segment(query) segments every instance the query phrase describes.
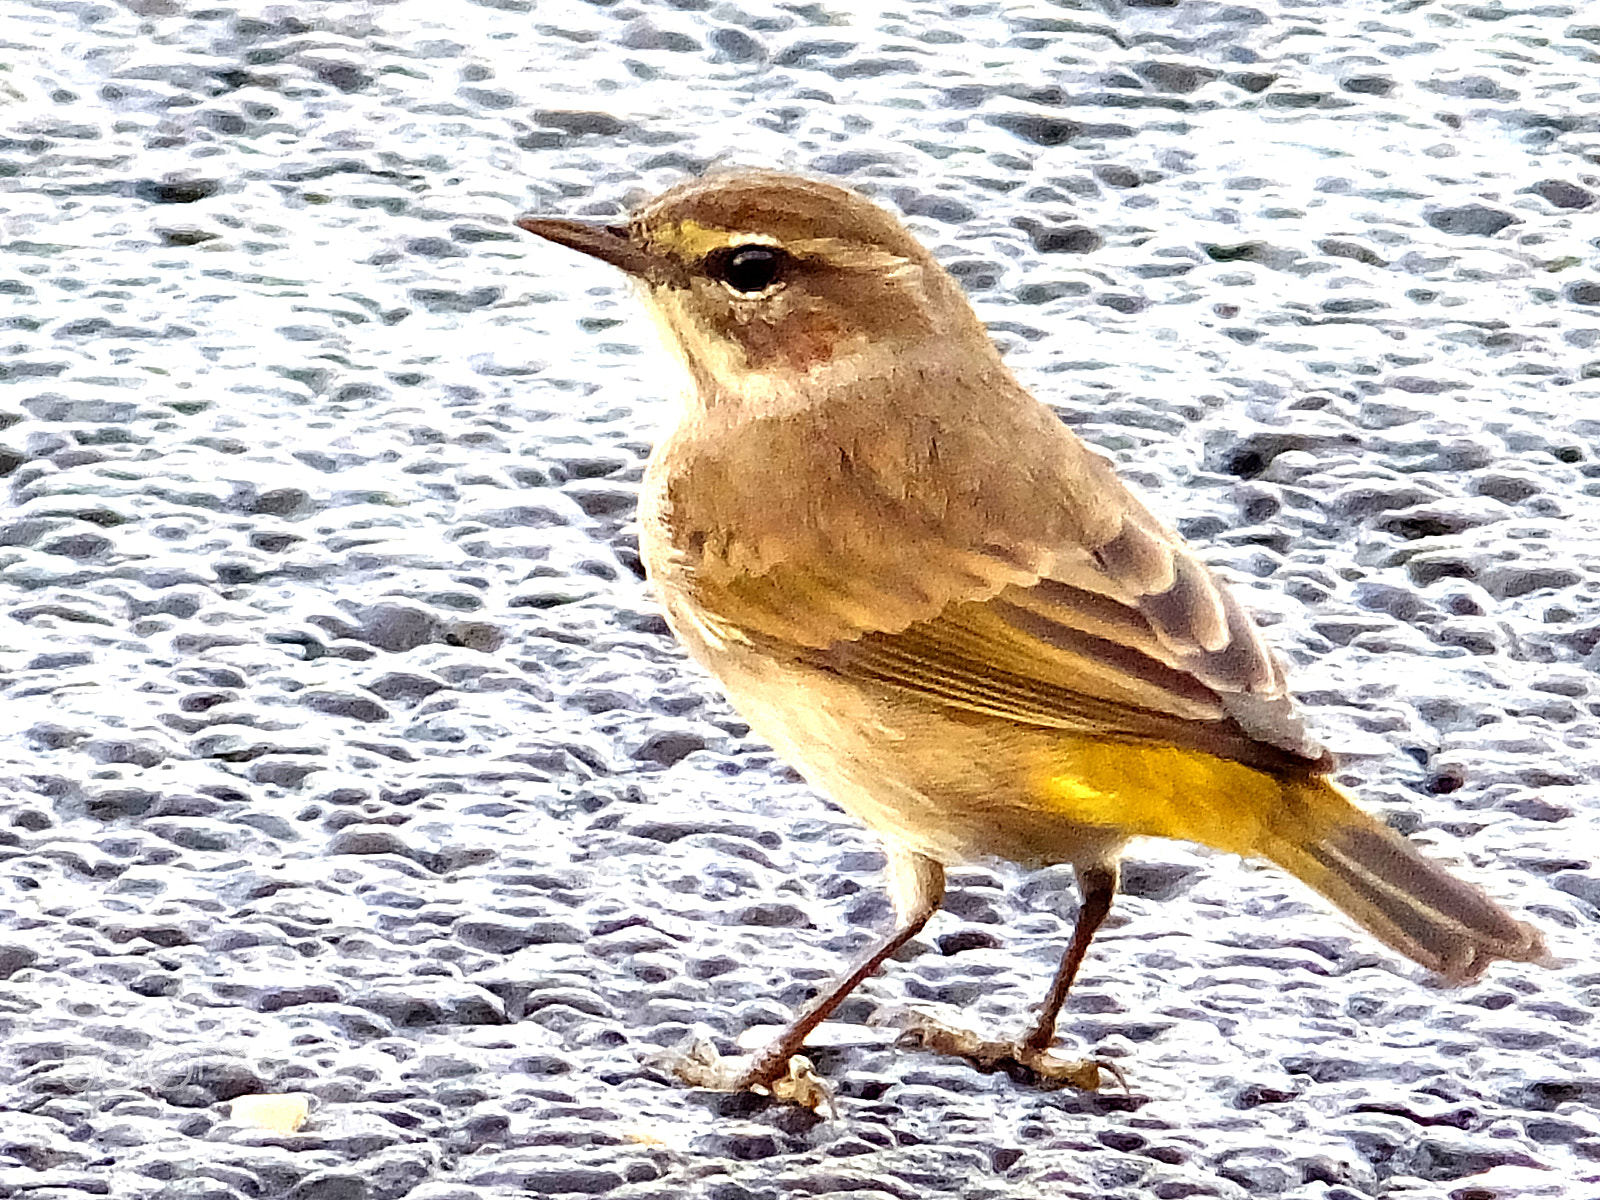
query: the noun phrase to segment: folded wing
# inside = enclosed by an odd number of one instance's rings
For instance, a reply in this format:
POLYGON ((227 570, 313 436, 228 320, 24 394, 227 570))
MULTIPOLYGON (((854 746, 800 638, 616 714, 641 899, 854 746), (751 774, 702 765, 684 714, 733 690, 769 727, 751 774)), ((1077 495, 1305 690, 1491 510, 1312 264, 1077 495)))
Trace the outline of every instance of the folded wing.
POLYGON ((677 512, 724 509, 704 522, 704 537, 677 535, 677 545, 692 543, 677 583, 691 591, 711 637, 762 643, 767 652, 897 689, 958 710, 1106 738, 1170 743, 1275 771, 1325 770, 1330 761, 1297 716, 1276 657, 1220 579, 1128 490, 1107 464, 1033 401, 997 409, 989 421, 923 429, 905 421, 831 444, 779 425, 755 454, 748 426, 740 443, 743 461, 700 462, 678 475, 677 512), (757 472, 762 462, 800 462, 804 467, 780 476, 757 472), (823 499, 797 481, 829 480, 823 499), (1005 413, 1027 426, 998 428, 1005 413), (763 491, 742 484, 759 477, 763 491))

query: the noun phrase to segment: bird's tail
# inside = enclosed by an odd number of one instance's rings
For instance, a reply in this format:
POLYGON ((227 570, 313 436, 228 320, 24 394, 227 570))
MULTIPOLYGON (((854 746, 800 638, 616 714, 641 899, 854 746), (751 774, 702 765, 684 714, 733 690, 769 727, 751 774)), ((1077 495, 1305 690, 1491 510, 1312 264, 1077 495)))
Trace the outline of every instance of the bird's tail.
POLYGON ((1476 887, 1462 881, 1416 851, 1406 840, 1354 805, 1332 781, 1320 776, 1283 782, 1282 809, 1278 817, 1258 825, 1256 853, 1275 862, 1326 897, 1384 943, 1457 985, 1475 979, 1493 960, 1538 961, 1549 958, 1540 931, 1516 919, 1476 887))

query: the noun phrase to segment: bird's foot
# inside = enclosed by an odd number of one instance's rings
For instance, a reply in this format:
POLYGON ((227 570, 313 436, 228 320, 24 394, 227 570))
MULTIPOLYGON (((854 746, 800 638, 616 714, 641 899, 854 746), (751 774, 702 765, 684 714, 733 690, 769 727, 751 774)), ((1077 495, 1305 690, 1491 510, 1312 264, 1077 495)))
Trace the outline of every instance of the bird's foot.
POLYGON ((780 1101, 799 1105, 817 1112, 825 1108, 834 1112, 833 1096, 827 1085, 815 1072, 809 1059, 799 1054, 787 1055, 767 1050, 751 1056, 722 1057, 709 1041, 700 1038, 683 1054, 673 1058, 665 1064, 683 1082, 692 1087, 731 1093, 747 1091, 770 1096, 780 1101))
POLYGON ((1083 1091, 1098 1092, 1102 1084, 1102 1073, 1111 1075, 1125 1092, 1129 1091, 1125 1075, 1116 1063, 1103 1059, 1067 1059, 1058 1057, 1045 1048, 1032 1048, 1019 1041, 985 1040, 974 1032, 944 1023, 926 1014, 908 1013, 897 1022, 902 1030, 901 1043, 926 1049, 938 1054, 963 1058, 985 1073, 1002 1071, 1022 1083, 1048 1090, 1070 1087, 1083 1091))

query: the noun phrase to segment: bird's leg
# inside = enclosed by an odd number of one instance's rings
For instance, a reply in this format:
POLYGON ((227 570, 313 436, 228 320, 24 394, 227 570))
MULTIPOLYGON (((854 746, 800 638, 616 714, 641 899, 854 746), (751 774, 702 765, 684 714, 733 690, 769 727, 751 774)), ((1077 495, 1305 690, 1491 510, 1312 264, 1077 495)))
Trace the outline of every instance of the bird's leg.
POLYGON ((710 1066, 696 1062, 680 1064, 678 1074, 692 1085, 714 1087, 720 1090, 741 1091, 760 1086, 783 1092, 774 1086, 791 1073, 791 1060, 801 1049, 806 1039, 838 1006, 858 986, 921 931, 938 908, 944 893, 944 870, 940 863, 923 855, 890 850, 890 881, 898 922, 893 934, 858 966, 817 1000, 768 1047, 756 1054, 750 1065, 737 1075, 724 1079, 710 1066))
POLYGON ((1126 1081, 1117 1065, 1101 1060, 1070 1060, 1057 1058, 1047 1051, 1054 1040, 1057 1016, 1094 937, 1112 905, 1118 882, 1118 867, 1113 863, 1076 868, 1082 900, 1074 931, 1032 1032, 1020 1042, 989 1042, 965 1030, 951 1028, 927 1017, 914 1017, 907 1025, 907 1038, 935 1052, 966 1058, 982 1071, 1003 1070, 1026 1081, 1045 1087, 1067 1085, 1089 1091, 1098 1090, 1102 1068, 1112 1074, 1126 1088, 1126 1081))
POLYGON ((1061 961, 1034 1028, 1021 1045, 1026 1051, 1043 1052, 1053 1043, 1058 1015, 1092 941, 1112 906, 1119 880, 1118 866, 1114 863, 1075 868, 1082 900, 1071 939, 1061 961))
POLYGON ((840 1003, 858 986, 921 931, 939 907, 944 895, 944 871, 941 863, 921 855, 890 852, 891 890, 898 918, 898 926, 888 940, 793 1022, 772 1044, 759 1053, 735 1086, 740 1091, 758 1085, 769 1085, 788 1071, 790 1058, 799 1052, 809 1034, 833 1013, 840 1003))

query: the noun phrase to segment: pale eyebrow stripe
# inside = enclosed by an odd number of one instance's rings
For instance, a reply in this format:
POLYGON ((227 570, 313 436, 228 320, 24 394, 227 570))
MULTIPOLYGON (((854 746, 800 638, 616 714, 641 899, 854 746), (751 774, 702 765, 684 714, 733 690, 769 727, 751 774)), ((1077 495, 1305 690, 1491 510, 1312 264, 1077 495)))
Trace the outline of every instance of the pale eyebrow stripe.
POLYGON ((706 226, 691 220, 685 220, 675 224, 662 240, 686 260, 700 259, 717 250, 746 245, 759 245, 780 246, 780 240, 773 235, 747 231, 739 231, 706 226))
POLYGON ((715 251, 751 245, 777 246, 798 257, 816 259, 832 265, 857 269, 896 271, 910 265, 910 260, 882 249, 831 237, 809 238, 785 242, 771 234, 706 226, 693 220, 685 220, 678 223, 661 239, 686 262, 699 261, 715 251))

